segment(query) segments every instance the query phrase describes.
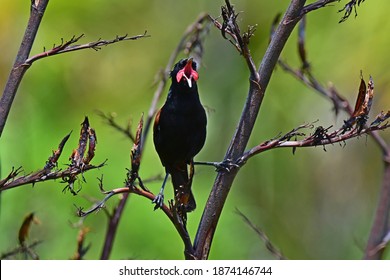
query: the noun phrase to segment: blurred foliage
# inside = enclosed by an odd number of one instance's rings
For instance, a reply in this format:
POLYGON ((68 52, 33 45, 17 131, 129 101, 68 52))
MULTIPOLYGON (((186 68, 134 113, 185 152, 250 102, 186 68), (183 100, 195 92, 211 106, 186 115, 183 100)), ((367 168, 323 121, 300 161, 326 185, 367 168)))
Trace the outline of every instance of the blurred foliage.
MULTIPOLYGON (((52 151, 69 131, 75 131, 65 148, 59 167, 67 163, 66 158, 77 145, 79 126, 86 114, 99 136, 95 164, 108 159, 107 167, 84 174, 87 181, 78 197, 62 191, 64 185, 57 181, 21 187, 2 193, 0 209, 0 252, 11 250, 17 245, 19 227, 27 213, 35 212, 42 224, 34 226, 29 235, 29 240, 44 240, 35 250, 42 259, 69 259, 76 251, 78 230, 69 225, 77 221, 74 204, 88 208, 92 203, 86 198, 102 199, 96 178, 104 174, 105 189, 122 186, 129 166, 130 141, 103 122, 95 111, 116 112, 118 121, 124 124, 130 119, 136 123, 142 113, 148 111, 159 72, 165 65, 187 26, 203 11, 218 17, 223 1, 173 1, 136 1, 70 0, 50 2, 39 31, 31 54, 38 53, 75 35, 86 34, 81 43, 102 39, 110 39, 127 33, 131 36, 148 31, 150 38, 111 45, 99 51, 87 50, 47 58, 35 63, 23 78, 0 143, 2 178, 14 167, 22 166, 26 173, 41 168, 52 151)), ((362 137, 348 142, 345 147, 336 145, 326 148, 298 149, 294 156, 290 149, 273 150, 255 157, 239 172, 222 214, 211 250, 210 259, 274 259, 262 242, 234 211, 236 207, 266 233, 275 246, 291 259, 358 259, 362 257, 375 209, 382 177, 381 153, 370 138, 362 137)), ((375 82, 375 95, 372 114, 389 109, 388 47, 390 43, 388 13, 390 1, 365 1, 358 9, 358 17, 351 16, 346 22, 338 24, 342 14, 336 12, 346 3, 340 2, 312 13, 307 18, 307 52, 315 75, 325 84, 331 81, 353 105, 358 88, 360 69, 365 76, 372 75, 375 82)), ((216 29, 212 27, 205 45, 205 54, 200 71, 199 85, 202 102, 211 109, 209 113, 208 136, 205 147, 196 159, 217 161, 222 159, 238 121, 248 88, 248 73, 245 63, 232 46, 222 38, 216 29)), ((319 126, 340 125, 346 117, 343 113, 336 119, 332 111, 333 105, 278 68, 274 73, 249 144, 251 146, 306 122, 318 121, 319 126)), ((131 196, 119 227, 111 259, 183 259, 183 245, 174 228, 161 211, 154 211, 150 202, 140 197, 131 196)), ((2 0, 0 15, 0 84, 4 85, 18 49, 28 17, 29 1, 2 0)), ((271 1, 238 0, 233 2, 240 13, 240 23, 245 31, 247 24, 257 24, 257 30, 250 44, 253 56, 259 63, 268 43, 268 34, 274 16, 287 8, 289 0, 271 1)), ((193 186, 199 209, 189 215, 188 225, 192 240, 216 172, 207 167, 198 167, 193 186)), ((107 223, 107 216, 101 211, 87 217, 84 223, 90 229, 85 242, 93 244, 85 257, 90 260, 99 258, 107 223)), ((142 179, 164 173, 149 135, 141 167, 142 179)), ((299 67, 295 31, 282 54, 286 62, 299 67)), ((147 185, 155 193, 160 188, 161 180, 147 185)), ((108 211, 118 202, 114 196, 107 204, 108 211)), ((380 132, 389 141, 389 132, 380 132)), ((165 197, 173 196, 169 187, 165 197)))

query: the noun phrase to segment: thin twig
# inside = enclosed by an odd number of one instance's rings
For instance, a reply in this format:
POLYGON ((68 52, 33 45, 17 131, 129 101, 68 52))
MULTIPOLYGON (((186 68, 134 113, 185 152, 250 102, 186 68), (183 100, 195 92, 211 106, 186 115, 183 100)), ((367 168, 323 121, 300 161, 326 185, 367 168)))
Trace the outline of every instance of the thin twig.
POLYGON ((283 260, 287 259, 281 252, 281 251, 274 246, 268 237, 265 233, 265 232, 260 229, 253 224, 248 217, 236 208, 236 212, 252 230, 254 230, 260 238, 265 244, 268 251, 278 259, 283 260))
POLYGON ((328 130, 320 126, 315 129, 315 132, 301 140, 292 141, 290 139, 296 136, 303 136, 306 134, 297 134, 298 131, 304 128, 315 128, 311 124, 300 126, 288 133, 275 139, 265 141, 247 151, 234 163, 240 166, 242 166, 252 157, 263 152, 276 148, 297 148, 323 146, 332 145, 336 143, 343 143, 348 140, 358 137, 365 134, 369 134, 375 131, 384 130, 390 127, 390 123, 386 123, 379 126, 371 126, 360 131, 357 128, 343 134, 339 134, 342 132, 342 128, 336 130, 332 132, 328 132, 328 130))
POLYGON ((4 183, 10 182, 8 181, 12 180, 17 177, 20 173, 21 171, 22 173, 22 167, 18 167, 16 170, 13 166, 10 172, 7 176, 7 177, 1 180, 0 181, 0 189, 6 184, 4 183))
POLYGON ((116 115, 114 113, 108 114, 106 114, 100 111, 97 111, 97 113, 108 125, 112 127, 116 130, 123 134, 128 138, 130 139, 133 144, 135 140, 135 136, 133 134, 131 130, 131 125, 129 121, 128 124, 125 128, 117 123, 115 119, 116 115))
MULTIPOLYGON (((360 5, 361 3, 365 1, 366 0, 351 0, 341 9, 337 12, 344 12, 344 14, 340 20, 339 23, 341 23, 347 20, 353 11, 355 11, 355 17, 357 16, 356 5, 360 5)), ((324 7, 332 3, 337 1, 340 2, 340 0, 319 0, 315 2, 307 5, 303 8, 302 13, 302 14, 306 14, 313 11, 324 7)))
MULTIPOLYGON (((0 259, 5 260, 3 259, 7 259, 20 253, 26 253, 31 252, 31 250, 43 242, 42 240, 38 240, 33 242, 29 245, 19 246, 15 249, 11 251, 4 253, 1 254, 0 259)), ((37 256, 33 254, 32 257, 37 257, 37 256)))
POLYGON ((306 14, 313 11, 324 7, 331 3, 338 1, 341 1, 339 0, 319 0, 315 2, 307 5, 302 9, 302 14, 306 14))
POLYGON ((69 41, 63 42, 58 46, 56 46, 49 50, 35 55, 29 58, 25 61, 23 65, 30 66, 34 62, 40 59, 60 54, 81 50, 86 49, 92 49, 96 51, 100 50, 104 46, 105 46, 119 42, 124 41, 141 39, 142 38, 147 38, 151 35, 147 35, 147 31, 143 34, 137 35, 129 37, 127 34, 122 36, 117 35, 114 39, 110 40, 103 40, 101 39, 84 44, 78 45, 73 45, 77 42, 84 37, 84 33, 78 36, 73 36, 69 41))

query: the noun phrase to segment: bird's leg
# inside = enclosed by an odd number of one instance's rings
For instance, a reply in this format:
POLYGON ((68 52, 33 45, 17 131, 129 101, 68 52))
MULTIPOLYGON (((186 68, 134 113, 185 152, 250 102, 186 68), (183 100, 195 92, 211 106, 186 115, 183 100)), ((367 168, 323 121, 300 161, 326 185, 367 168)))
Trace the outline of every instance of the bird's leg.
POLYGON ((240 165, 233 163, 230 159, 226 159, 221 162, 195 162, 192 164, 201 165, 206 165, 215 167, 217 172, 223 171, 228 172, 229 172, 234 168, 238 168, 239 166, 240 165))
POLYGON ((159 209, 157 208, 162 208, 164 201, 164 190, 169 174, 167 171, 161 188, 157 196, 153 199, 152 203, 157 204, 154 206, 154 210, 159 209))

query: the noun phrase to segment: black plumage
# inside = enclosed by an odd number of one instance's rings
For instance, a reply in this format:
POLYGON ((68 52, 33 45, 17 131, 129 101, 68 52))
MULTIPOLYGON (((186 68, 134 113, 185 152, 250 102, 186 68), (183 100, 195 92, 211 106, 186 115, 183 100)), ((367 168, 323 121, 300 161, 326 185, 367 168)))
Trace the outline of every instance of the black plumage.
POLYGON ((195 209, 196 205, 191 189, 192 179, 188 172, 188 165, 192 165, 194 156, 198 154, 205 142, 207 120, 205 111, 200 101, 197 84, 198 74, 196 71, 196 63, 191 59, 181 59, 174 67, 170 75, 172 81, 165 104, 156 115, 154 126, 154 133, 153 138, 155 147, 162 164, 165 168, 166 174, 163 185, 159 194, 154 201, 156 208, 161 207, 163 203, 163 193, 168 174, 171 175, 175 196, 175 200, 185 212, 189 212, 195 209))

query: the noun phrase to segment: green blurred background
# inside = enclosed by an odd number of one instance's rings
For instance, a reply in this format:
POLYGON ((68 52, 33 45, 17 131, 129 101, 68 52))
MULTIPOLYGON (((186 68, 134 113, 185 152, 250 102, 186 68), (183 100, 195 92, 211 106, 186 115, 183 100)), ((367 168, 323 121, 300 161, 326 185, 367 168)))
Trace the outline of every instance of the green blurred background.
MULTIPOLYGON (((2 193, 0 220, 0 253, 16 248, 18 230, 27 213, 34 211, 42 224, 32 226, 29 240, 45 240, 36 250, 42 259, 68 259, 75 253, 77 230, 71 227, 69 222, 77 222, 74 204, 87 208, 92 205, 85 197, 101 198, 97 178, 104 174, 105 189, 123 186, 129 162, 129 152, 132 145, 124 136, 105 124, 95 111, 115 112, 119 123, 125 124, 130 119, 136 124, 143 112, 147 113, 155 88, 154 82, 187 27, 202 11, 218 17, 223 1, 173 1, 122 1, 84 0, 50 1, 31 53, 35 54, 75 35, 84 34, 83 43, 101 38, 110 39, 127 33, 131 36, 148 31, 150 38, 111 45, 99 51, 87 50, 46 58, 35 63, 26 74, 19 89, 0 143, 2 178, 14 167, 22 166, 26 173, 42 168, 51 152, 65 135, 74 130, 58 166, 64 168, 72 149, 77 146, 79 126, 86 114, 96 130, 99 142, 94 164, 109 159, 106 167, 85 174, 87 182, 77 197, 62 192, 63 185, 59 180, 16 188, 2 193)), ((361 259, 367 240, 377 202, 382 176, 381 152, 371 139, 364 136, 347 142, 346 146, 328 146, 325 153, 321 147, 300 149, 293 155, 291 149, 272 150, 250 160, 237 176, 220 219, 210 254, 210 259, 274 259, 263 243, 235 212, 236 207, 268 235, 271 241, 287 257, 293 259, 361 259)), ((345 0, 308 15, 306 45, 313 72, 325 86, 330 81, 354 105, 361 69, 367 80, 369 73, 375 81, 375 96, 371 116, 389 108, 388 47, 390 43, 388 13, 390 1, 365 1, 358 10, 358 17, 351 16, 347 22, 338 25, 345 0)), ((221 161, 229 144, 244 103, 248 86, 248 73, 244 60, 213 26, 205 42, 205 50, 198 84, 203 104, 210 108, 207 141, 197 160, 221 161)), ((326 127, 331 125, 340 126, 346 117, 342 112, 336 120, 330 103, 278 68, 273 75, 250 142, 250 147, 304 123, 319 120, 317 124, 326 127)), ((154 211, 149 200, 131 195, 120 224, 111 259, 183 259, 183 245, 173 226, 161 211, 154 211)), ((27 23, 30 1, 1 0, 0 21, 0 84, 4 87, 27 23)), ((253 57, 259 63, 268 43, 269 29, 274 16, 287 8, 289 0, 271 1, 237 0, 232 3, 240 13, 239 23, 244 31, 249 23, 259 25, 250 45, 253 57)), ((198 205, 197 210, 189 215, 188 229, 193 240, 215 173, 212 168, 198 167, 193 187, 198 205)), ((86 241, 92 245, 86 259, 98 259, 107 225, 107 216, 101 211, 87 217, 83 224, 91 228, 86 241)), ((141 175, 143 179, 164 173, 149 135, 142 162, 141 175)), ((281 56, 293 66, 300 67, 296 52, 296 30, 281 56)), ((147 184, 154 193, 160 189, 161 180, 147 184)), ((118 202, 115 196, 107 204, 108 211, 118 202)), ((172 190, 168 185, 166 197, 172 197, 172 190)), ((389 142, 389 132, 380 133, 389 142)))

